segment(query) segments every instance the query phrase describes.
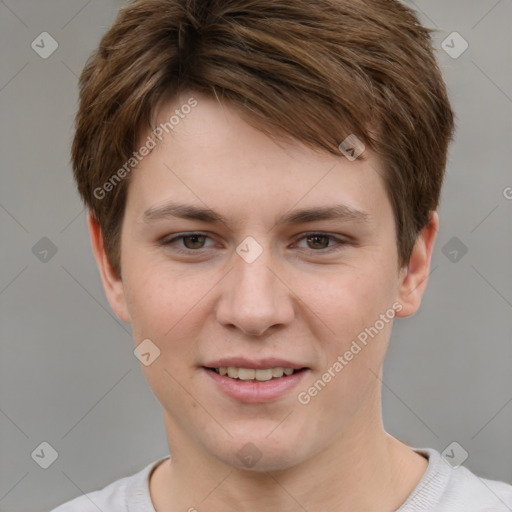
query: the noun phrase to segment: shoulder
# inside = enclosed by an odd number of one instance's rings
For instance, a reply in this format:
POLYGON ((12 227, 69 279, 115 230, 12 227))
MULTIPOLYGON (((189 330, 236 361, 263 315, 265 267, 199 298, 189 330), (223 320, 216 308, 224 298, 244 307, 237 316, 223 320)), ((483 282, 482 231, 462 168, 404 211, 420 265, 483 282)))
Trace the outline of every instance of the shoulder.
POLYGON ((98 512, 98 509, 103 510, 109 510, 109 512, 129 512, 125 505, 126 501, 126 487, 132 477, 125 477, 110 484, 102 489, 84 494, 73 499, 55 508, 50 512, 98 512))
POLYGON ((506 483, 482 478, 476 475, 464 466, 453 467, 434 449, 425 448, 414 450, 428 458, 429 464, 425 474, 414 491, 398 512, 411 512, 417 510, 443 512, 512 512, 512 486, 506 483))
POLYGON ((102 489, 84 494, 65 503, 53 509, 51 512, 97 512, 101 510, 112 512, 154 512, 149 492, 149 476, 151 471, 166 458, 152 462, 137 473, 120 479, 113 482, 102 489))
POLYGON ((462 466, 455 469, 452 468, 448 486, 445 491, 445 501, 450 504, 454 504, 459 502, 467 504, 468 510, 483 511, 492 510, 496 512, 512 512, 512 486, 504 482, 486 479, 476 475, 466 468, 462 466))

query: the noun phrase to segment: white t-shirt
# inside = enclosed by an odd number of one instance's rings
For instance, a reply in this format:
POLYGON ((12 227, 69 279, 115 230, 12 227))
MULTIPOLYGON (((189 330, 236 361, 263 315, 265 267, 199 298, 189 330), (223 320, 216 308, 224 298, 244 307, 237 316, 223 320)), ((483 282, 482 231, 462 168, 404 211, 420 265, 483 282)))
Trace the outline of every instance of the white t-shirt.
MULTIPOLYGON (((413 492, 396 512, 512 512, 512 486, 502 482, 480 478, 463 466, 454 469, 434 448, 413 449, 427 458, 429 462, 427 470, 413 492)), ((168 456, 150 464, 136 474, 117 480, 103 489, 80 496, 52 510, 51 512, 96 512, 100 510, 106 512, 156 512, 152 503, 149 490, 149 477, 152 470, 168 456)))

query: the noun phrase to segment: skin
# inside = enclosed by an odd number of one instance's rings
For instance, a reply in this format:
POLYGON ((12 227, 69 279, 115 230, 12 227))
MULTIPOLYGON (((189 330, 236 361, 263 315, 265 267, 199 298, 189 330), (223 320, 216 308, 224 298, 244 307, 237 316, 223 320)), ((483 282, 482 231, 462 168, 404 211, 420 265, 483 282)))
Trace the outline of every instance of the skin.
POLYGON ((165 120, 193 94, 199 103, 131 174, 121 240, 121 280, 108 262, 99 225, 89 216, 92 245, 108 300, 118 317, 132 325, 136 345, 148 337, 162 351, 150 366, 141 366, 150 386, 162 405, 171 458, 160 464, 150 477, 150 493, 157 512, 171 512, 197 509, 212 512, 269 510, 292 511, 393 511, 400 507, 422 477, 428 465, 427 460, 384 431, 381 416, 381 383, 383 363, 392 328, 392 320, 306 405, 299 403, 297 393, 308 389, 350 346, 353 340, 398 301, 402 307, 396 316, 407 317, 417 312, 426 285, 438 222, 437 214, 432 211, 430 224, 419 234, 408 267, 399 268, 393 212, 382 179, 378 159, 369 149, 356 161, 314 150, 286 137, 269 137, 247 123, 242 113, 228 104, 191 92, 162 106, 157 121, 165 120), (297 387, 272 403, 240 404, 219 391, 201 366, 213 359, 235 355, 256 358, 274 356, 298 362, 309 369, 297 387), (225 218, 225 224, 169 217, 148 223, 143 220, 144 211, 170 200, 215 210, 225 218), (280 215, 303 208, 328 206, 342 204, 367 213, 367 220, 335 219, 277 225, 280 215), (234 251, 247 236, 253 236, 264 252, 249 264, 234 251), (251 442, 262 456, 252 468, 247 468, 236 454, 251 442), (200 231, 207 239, 180 239, 166 246, 158 243, 167 236, 200 231), (307 239, 310 232, 321 232, 347 241, 343 245, 330 238, 307 239))

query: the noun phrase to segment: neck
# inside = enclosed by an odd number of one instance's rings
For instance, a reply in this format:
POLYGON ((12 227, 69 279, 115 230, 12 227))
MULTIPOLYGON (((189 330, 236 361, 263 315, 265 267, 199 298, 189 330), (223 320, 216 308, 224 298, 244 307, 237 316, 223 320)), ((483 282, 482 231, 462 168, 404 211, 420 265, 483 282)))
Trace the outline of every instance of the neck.
POLYGON ((340 434, 336 441, 325 450, 295 466, 283 470, 259 472, 234 468, 207 454, 170 420, 166 418, 168 437, 173 441, 172 458, 160 465, 151 477, 150 488, 152 499, 157 512, 174 512, 206 509, 210 512, 252 512, 263 509, 278 510, 288 512, 300 510, 331 512, 351 511, 366 512, 384 512, 397 510, 413 490, 423 475, 428 465, 426 459, 386 433, 382 425, 379 405, 377 415, 368 416, 368 411, 355 418, 351 425, 340 434), (375 420, 368 421, 369 416, 375 420))

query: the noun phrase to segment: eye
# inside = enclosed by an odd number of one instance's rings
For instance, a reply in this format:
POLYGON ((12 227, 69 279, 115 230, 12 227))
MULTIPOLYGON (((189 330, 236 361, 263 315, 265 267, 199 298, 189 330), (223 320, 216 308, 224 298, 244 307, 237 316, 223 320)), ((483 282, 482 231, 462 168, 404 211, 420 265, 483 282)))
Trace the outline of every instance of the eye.
MULTIPOLYGON (((300 241, 305 240, 307 245, 306 249, 311 249, 317 252, 328 250, 328 251, 341 249, 342 247, 348 243, 347 241, 331 235, 324 233, 309 233, 298 240, 300 241)), ((304 248, 304 246, 297 244, 298 247, 304 248)))
POLYGON ((160 243, 164 246, 169 246, 178 252, 194 252, 212 246, 205 247, 205 241, 210 238, 202 233, 189 233, 187 234, 182 234, 178 235, 168 238, 164 238, 160 243), (182 247, 177 246, 175 242, 182 241, 182 247))
MULTIPOLYGON (((174 251, 187 254, 198 253, 202 250, 210 248, 215 245, 209 236, 203 233, 196 232, 184 233, 164 238, 159 242, 162 246, 168 247, 174 251), (207 240, 211 241, 210 245, 206 245, 207 240)), ((297 239, 296 247, 319 253, 325 253, 342 249, 349 241, 326 233, 318 232, 320 233, 309 233, 297 239)))

